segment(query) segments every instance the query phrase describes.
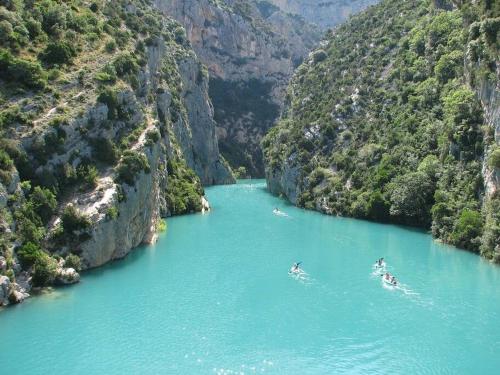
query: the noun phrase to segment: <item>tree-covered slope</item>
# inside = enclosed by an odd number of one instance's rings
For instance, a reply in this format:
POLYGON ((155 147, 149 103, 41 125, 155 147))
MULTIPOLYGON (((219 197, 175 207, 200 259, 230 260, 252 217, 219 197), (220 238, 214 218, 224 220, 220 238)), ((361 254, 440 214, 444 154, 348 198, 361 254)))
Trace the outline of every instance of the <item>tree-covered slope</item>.
POLYGON ((478 3, 464 2, 459 8, 448 2, 385 0, 350 20, 329 34, 322 44, 297 71, 288 89, 286 109, 280 121, 263 140, 268 185, 273 193, 282 193, 297 205, 327 213, 432 228, 433 235, 442 241, 482 253, 488 257, 498 259, 500 252, 499 203, 498 180, 494 180, 485 193, 483 171, 498 177, 498 147, 500 127, 498 121, 498 91, 499 11, 497 2, 483 1, 478 3), (485 82, 489 82, 489 102, 477 95, 485 82))
POLYGON ((0 298, 0 306, 7 298, 17 302, 30 287, 70 281, 64 274, 66 268, 93 267, 123 256, 140 242, 153 240, 159 217, 202 210, 203 184, 228 183, 235 180, 219 153, 211 104, 208 95, 208 73, 191 48, 183 27, 171 18, 158 14, 149 1, 137 0, 102 1, 0 0, 0 275, 3 289, 10 292, 0 298))

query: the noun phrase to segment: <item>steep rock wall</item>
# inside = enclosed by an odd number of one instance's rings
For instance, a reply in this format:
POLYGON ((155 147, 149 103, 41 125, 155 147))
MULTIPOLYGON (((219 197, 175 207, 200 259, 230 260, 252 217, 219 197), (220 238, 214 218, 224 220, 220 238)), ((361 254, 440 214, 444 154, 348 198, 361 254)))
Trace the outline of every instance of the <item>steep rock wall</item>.
MULTIPOLYGON (((203 197, 203 185, 234 183, 231 170, 219 152, 212 106, 208 93, 208 72, 192 50, 181 24, 140 2, 122 0, 112 3, 102 2, 94 9, 70 7, 65 4, 54 5, 61 16, 75 17, 74 12, 85 13, 100 38, 89 39, 80 23, 81 36, 72 30, 67 32, 77 47, 73 53, 71 64, 62 64, 56 69, 38 54, 29 57, 29 62, 22 61, 15 50, 1 55, 2 64, 33 64, 31 74, 37 74, 39 81, 19 86, 1 74, 0 137, 2 148, 0 171, 0 274, 4 276, 3 284, 8 286, 14 302, 21 302, 32 285, 41 286, 79 281, 79 276, 72 267, 84 269, 96 267, 124 256, 139 244, 154 241, 162 216, 205 210, 208 204, 203 197), (45 69, 56 73, 48 82, 45 69)), ((8 12, 0 5, 3 14, 30 16, 30 9, 12 7, 8 12)))
POLYGON ((268 0, 286 12, 300 15, 310 23, 314 23, 324 29, 331 28, 344 21, 351 15, 357 13, 365 8, 378 2, 380 0, 293 0, 268 0))
POLYGON ((299 18, 285 14, 267 2, 232 0, 219 1, 205 0, 155 0, 154 4, 161 12, 172 16, 185 26, 188 38, 197 54, 208 67, 210 78, 210 95, 214 104, 218 138, 222 153, 233 166, 244 166, 249 174, 256 176, 263 176, 263 167, 259 144, 262 136, 280 114, 285 87, 295 68, 319 39, 319 31, 299 18))

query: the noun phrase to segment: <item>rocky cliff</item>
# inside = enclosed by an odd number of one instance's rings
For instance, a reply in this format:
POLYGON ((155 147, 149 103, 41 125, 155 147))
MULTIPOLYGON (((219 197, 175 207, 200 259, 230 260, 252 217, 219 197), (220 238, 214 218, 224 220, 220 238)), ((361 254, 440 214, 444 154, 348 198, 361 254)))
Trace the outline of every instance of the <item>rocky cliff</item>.
POLYGON ((320 37, 319 30, 307 23, 299 17, 288 15, 266 1, 256 1, 226 0, 222 1, 206 0, 155 0, 154 4, 164 14, 171 15, 185 26, 188 38, 199 57, 208 67, 210 78, 210 95, 214 104, 217 132, 222 153, 234 167, 244 166, 249 174, 256 176, 263 176, 262 158, 259 145, 261 137, 279 115, 281 109, 284 90, 296 66, 300 63, 320 37))
POLYGON ((0 54, 0 139, 2 146, 0 153, 0 263, 1 284, 0 304, 22 301, 31 287, 79 281, 77 270, 99 266, 111 260, 121 258, 140 243, 153 241, 162 217, 185 212, 201 211, 207 204, 203 197, 203 185, 235 182, 230 170, 219 152, 212 106, 208 94, 208 73, 191 48, 181 25, 138 1, 97 2, 90 3, 74 0, 70 4, 47 1, 34 4, 0 3, 0 22, 8 33, 2 36, 0 54), (20 38, 19 29, 26 39, 20 38))
POLYGON ((333 27, 345 21, 349 16, 357 13, 369 6, 377 3, 380 0, 292 0, 268 0, 273 4, 277 6, 284 11, 290 13, 300 15, 307 21, 315 24, 324 29, 333 27))
POLYGON ((431 3, 384 0, 330 32, 322 43, 297 70, 288 89, 283 117, 263 140, 268 186, 273 193, 282 194, 297 205, 329 214, 354 216, 360 218, 418 226, 430 229, 435 237, 442 241, 477 252, 494 261, 500 261, 500 208, 498 190, 498 172, 500 157, 498 133, 499 94, 498 45, 500 25, 498 7, 492 3, 436 1, 431 3))

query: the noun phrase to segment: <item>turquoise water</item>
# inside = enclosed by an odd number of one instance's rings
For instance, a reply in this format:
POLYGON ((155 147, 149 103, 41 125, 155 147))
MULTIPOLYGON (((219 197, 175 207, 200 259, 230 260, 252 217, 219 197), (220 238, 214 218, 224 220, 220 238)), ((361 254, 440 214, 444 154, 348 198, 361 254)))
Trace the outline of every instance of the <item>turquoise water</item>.
POLYGON ((214 210, 208 215, 199 214, 168 219, 168 230, 155 245, 136 250, 124 260, 86 274, 79 285, 61 289, 0 312, 0 373, 9 374, 313 374, 361 373, 366 374, 498 374, 500 363, 500 269, 471 254, 434 243, 429 235, 413 230, 349 219, 329 217, 295 208, 268 194, 262 181, 245 182, 236 185, 208 188, 207 193, 214 210), (383 286, 380 277, 373 275, 372 264, 380 255, 386 258, 389 270, 397 276, 403 286, 392 289, 383 286), (298 260, 307 274, 297 279, 287 274, 291 264, 298 260), (289 217, 273 215, 273 207, 280 207, 289 217))

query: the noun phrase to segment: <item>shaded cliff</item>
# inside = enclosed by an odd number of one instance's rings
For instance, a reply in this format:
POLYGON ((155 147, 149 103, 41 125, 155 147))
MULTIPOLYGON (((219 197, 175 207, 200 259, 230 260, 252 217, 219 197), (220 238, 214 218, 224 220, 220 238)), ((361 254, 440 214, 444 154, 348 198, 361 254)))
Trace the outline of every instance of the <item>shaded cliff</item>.
POLYGON ((217 1, 207 0, 154 0, 155 6, 165 14, 172 16, 185 26, 188 38, 199 57, 208 67, 210 78, 210 95, 214 104, 220 148, 223 154, 233 167, 245 167, 248 174, 255 176, 263 176, 262 157, 259 144, 262 136, 280 114, 285 87, 295 68, 319 39, 320 31, 299 17, 286 14, 268 2, 232 0, 217 1))
POLYGON ((331 28, 345 21, 349 16, 357 13, 369 6, 377 3, 380 0, 292 0, 268 0, 273 4, 277 6, 284 11, 289 13, 301 15, 308 23, 313 23, 324 29, 331 28))
POLYGON ((96 1, 91 3, 75 0, 61 4, 55 1, 0 3, 0 20, 3 30, 0 53, 0 211, 0 274, 4 275, 0 304, 22 301, 31 286, 41 286, 78 281, 77 270, 98 266, 123 256, 140 243, 154 241, 161 217, 203 210, 203 185, 235 182, 230 169, 219 153, 212 107, 208 94, 208 72, 191 49, 182 25, 138 1, 96 1))

